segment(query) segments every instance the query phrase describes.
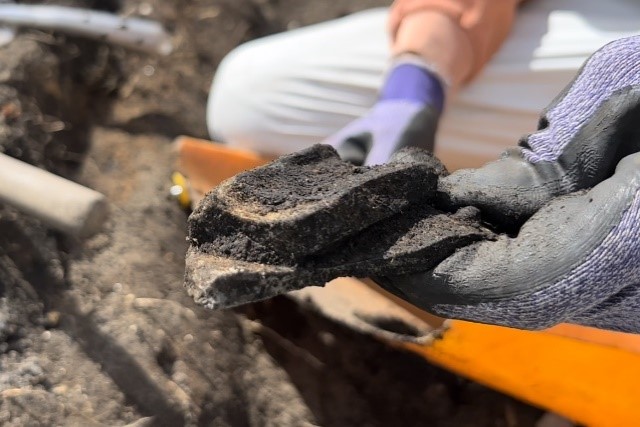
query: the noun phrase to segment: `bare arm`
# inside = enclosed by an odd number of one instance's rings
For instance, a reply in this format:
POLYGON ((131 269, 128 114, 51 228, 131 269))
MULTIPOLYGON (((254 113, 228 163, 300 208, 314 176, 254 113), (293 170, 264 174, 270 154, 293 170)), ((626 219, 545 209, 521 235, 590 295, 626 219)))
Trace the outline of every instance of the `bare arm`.
POLYGON ((419 54, 454 90, 474 77, 497 50, 509 33, 517 6, 522 0, 396 0, 392 6, 389 24, 392 37, 392 51, 395 56, 409 52, 419 54))

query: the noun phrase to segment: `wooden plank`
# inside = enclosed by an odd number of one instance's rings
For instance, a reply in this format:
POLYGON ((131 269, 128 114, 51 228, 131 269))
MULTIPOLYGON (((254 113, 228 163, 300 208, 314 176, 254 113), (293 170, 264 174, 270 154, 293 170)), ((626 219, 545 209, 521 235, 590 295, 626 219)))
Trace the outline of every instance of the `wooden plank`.
POLYGON ((223 181, 241 172, 267 163, 270 159, 258 155, 252 152, 229 148, 221 144, 195 138, 180 136, 174 142, 174 148, 178 154, 177 170, 189 179, 189 187, 191 199, 195 203, 199 202, 206 192, 223 181))
POLYGON ((37 218, 52 228, 76 237, 83 238, 89 237, 100 231, 108 217, 109 209, 108 202, 105 196, 98 192, 34 166, 0 153, 0 201, 8 204, 24 212, 37 218))
MULTIPOLYGON (((625 426, 640 425, 640 396, 638 392, 637 379, 640 375, 640 353, 626 349, 585 340, 591 331, 585 329, 582 340, 545 332, 531 332, 460 321, 451 321, 450 327, 439 340, 424 346, 408 343, 401 344, 406 348, 447 369, 486 385, 534 404, 551 410, 582 424, 593 426, 625 426)), ((611 333, 599 330, 596 335, 600 336, 611 333)), ((628 336, 633 342, 638 337, 628 336)))

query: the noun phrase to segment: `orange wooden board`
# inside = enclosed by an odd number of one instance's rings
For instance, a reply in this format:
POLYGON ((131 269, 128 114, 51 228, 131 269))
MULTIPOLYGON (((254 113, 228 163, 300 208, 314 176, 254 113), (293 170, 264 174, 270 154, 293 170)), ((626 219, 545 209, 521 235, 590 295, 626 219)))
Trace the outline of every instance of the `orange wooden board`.
POLYGON ((550 331, 531 332, 459 321, 451 321, 450 329, 438 340, 427 346, 404 344, 406 348, 447 369, 529 402, 554 411, 582 424, 592 426, 640 426, 640 395, 637 382, 640 375, 640 352, 629 350, 638 344, 638 336, 589 329, 571 325, 561 326, 560 330, 567 328, 579 332, 580 338, 567 337, 550 331), (589 342, 589 336, 611 340, 623 346, 589 342))
POLYGON ((198 202, 206 192, 224 180, 246 170, 254 168, 268 162, 268 158, 260 156, 252 152, 229 148, 221 144, 184 136, 180 136, 174 142, 174 148, 178 155, 176 167, 178 171, 187 177, 189 181, 191 196, 194 201, 198 202))

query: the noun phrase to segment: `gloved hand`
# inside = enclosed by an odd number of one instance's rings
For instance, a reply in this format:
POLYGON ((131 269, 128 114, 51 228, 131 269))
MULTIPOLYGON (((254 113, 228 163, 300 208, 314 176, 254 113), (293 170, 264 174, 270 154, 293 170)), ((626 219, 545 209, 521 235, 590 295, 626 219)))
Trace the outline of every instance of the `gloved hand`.
POLYGON ((372 165, 386 163, 394 152, 405 146, 414 146, 433 151, 435 133, 438 120, 444 104, 444 90, 443 85, 437 76, 419 63, 418 58, 404 60, 399 60, 390 70, 377 102, 367 114, 351 123, 337 133, 328 138, 325 143, 333 146, 344 160, 349 161, 357 165, 372 165))
POLYGON ((477 243, 457 251, 433 270, 422 274, 383 279, 385 286, 416 305, 442 316, 528 329, 546 328, 561 322, 568 322, 630 332, 640 332, 640 154, 630 154, 640 152, 640 35, 608 44, 590 57, 574 79, 543 113, 538 131, 524 138, 517 149, 479 169, 459 171, 442 180, 439 189, 449 207, 475 205, 494 223, 516 227, 533 214, 514 237, 504 235, 497 240, 477 243), (582 192, 563 195, 590 187, 582 192))

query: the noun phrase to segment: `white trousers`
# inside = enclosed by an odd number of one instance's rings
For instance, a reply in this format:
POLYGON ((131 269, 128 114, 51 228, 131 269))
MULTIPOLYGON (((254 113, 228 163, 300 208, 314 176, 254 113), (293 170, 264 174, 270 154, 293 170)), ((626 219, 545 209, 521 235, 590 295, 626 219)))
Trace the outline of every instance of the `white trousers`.
MULTIPOLYGON (((375 102, 389 58, 389 42, 386 30, 387 9, 374 9, 335 20, 255 40, 236 48, 221 63, 211 88, 207 111, 207 121, 212 138, 234 146, 272 155, 288 153, 319 142, 366 112, 375 102)), ((619 38, 640 33, 640 0, 533 0, 521 8, 510 36, 497 54, 475 80, 450 98, 437 135, 436 154, 452 169, 477 166, 498 156, 505 148, 516 144, 521 136, 535 130, 540 112, 571 79, 588 56, 606 43, 619 38)))

